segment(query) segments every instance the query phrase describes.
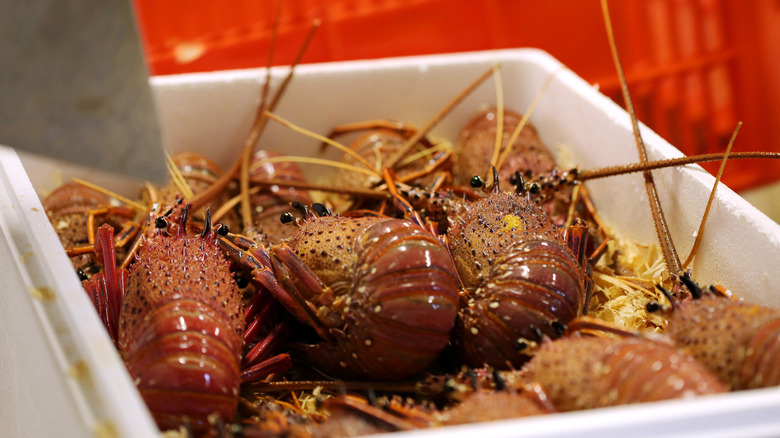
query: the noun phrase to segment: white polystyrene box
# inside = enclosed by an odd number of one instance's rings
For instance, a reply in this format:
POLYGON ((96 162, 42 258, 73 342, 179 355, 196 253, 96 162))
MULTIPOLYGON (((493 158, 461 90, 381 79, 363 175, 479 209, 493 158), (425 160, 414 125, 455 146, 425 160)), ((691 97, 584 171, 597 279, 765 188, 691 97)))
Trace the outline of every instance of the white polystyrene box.
MULTIPOLYGON (((26 437, 31 426, 35 436, 68 429, 77 437, 107 428, 122 437, 155 435, 154 426, 72 270, 26 177, 41 195, 73 175, 131 195, 135 185, 129 180, 20 153, 27 176, 11 149, 0 149, 0 190, 3 265, 0 280, 0 382, 4 409, 0 410, 1 429, 26 437), (48 287, 51 295, 30 294, 29 287, 48 287), (63 412, 68 421, 56 420, 55 410, 63 412), (32 387, 45 375, 45 388, 32 387)), ((637 154, 628 114, 543 51, 523 49, 460 54, 307 65, 299 67, 276 113, 309 130, 325 135, 336 124, 378 118, 405 120, 420 126, 492 64, 499 63, 505 107, 524 113, 548 76, 555 75, 531 117, 544 142, 560 155, 572 159, 583 169, 637 162, 637 154)), ((393 436, 529 436, 547 437, 580 436, 769 436, 780 433, 780 389, 765 389, 680 401, 663 402, 398 434, 393 436)), ((188 150, 205 154, 226 169, 237 156, 254 117, 265 69, 152 78, 152 84, 169 151, 188 150)), ((772 280, 780 257, 780 226, 721 184, 693 268, 694 278, 702 284, 721 283, 749 301, 780 308, 780 283, 772 280)), ((689 251, 714 180, 696 165, 653 172, 676 246, 684 257, 689 251)), ((642 176, 631 174, 587 183, 601 216, 619 232, 646 243, 656 241, 642 176)), ((497 102, 494 82, 488 79, 436 126, 431 135, 452 139, 481 106, 497 102)), ((297 155, 317 155, 320 143, 270 121, 259 147, 297 155)), ((650 159, 679 156, 680 152, 645 127, 641 128, 650 159)), ((288 69, 273 68, 272 87, 278 86, 288 69)), ((312 176, 327 172, 310 166, 312 176)), ((329 151, 326 156, 336 159, 339 154, 329 151)))

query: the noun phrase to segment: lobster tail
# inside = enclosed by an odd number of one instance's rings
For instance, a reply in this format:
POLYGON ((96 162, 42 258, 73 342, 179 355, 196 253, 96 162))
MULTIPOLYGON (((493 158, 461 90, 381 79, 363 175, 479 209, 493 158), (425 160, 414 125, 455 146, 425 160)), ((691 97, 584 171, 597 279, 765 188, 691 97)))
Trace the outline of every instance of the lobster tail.
POLYGON ((412 375, 428 367, 448 343, 456 315, 458 290, 455 269, 445 248, 436 237, 407 221, 388 220, 368 228, 362 238, 371 245, 363 245, 358 253, 362 262, 357 271, 352 298, 359 303, 353 339, 371 340, 370 348, 361 349, 359 366, 369 372, 358 372, 362 375, 387 375, 389 379, 412 375), (387 364, 392 357, 393 364, 391 372, 387 364))
POLYGON ((314 325, 325 341, 300 347, 314 366, 330 374, 363 378, 400 379, 412 376, 432 364, 448 343, 457 312, 458 290, 456 270, 444 245, 433 235, 410 221, 385 218, 350 218, 327 216, 306 222, 304 231, 291 243, 296 251, 294 255, 282 247, 273 250, 274 272, 291 296, 300 297, 312 303, 329 303, 319 308, 311 305, 312 318, 294 307, 295 302, 286 296, 279 300, 300 319, 314 325), (342 229, 343 235, 334 236, 334 229, 342 229))
POLYGON ((540 237, 526 237, 512 244, 492 266, 483 285, 475 290, 472 297, 461 307, 455 334, 455 342, 466 364, 477 367, 486 364, 497 367, 518 366, 528 360, 544 338, 558 338, 569 321, 580 315, 585 297, 581 271, 577 261, 566 246, 554 240, 540 237))
POLYGON ((206 424, 207 417, 214 413, 228 419, 235 415, 239 385, 241 340, 231 329, 217 311, 201 302, 190 300, 177 300, 161 306, 150 312, 134 330, 135 337, 124 345, 124 353, 127 358, 127 366, 141 394, 159 425, 162 429, 177 427, 185 416, 193 427, 206 424))

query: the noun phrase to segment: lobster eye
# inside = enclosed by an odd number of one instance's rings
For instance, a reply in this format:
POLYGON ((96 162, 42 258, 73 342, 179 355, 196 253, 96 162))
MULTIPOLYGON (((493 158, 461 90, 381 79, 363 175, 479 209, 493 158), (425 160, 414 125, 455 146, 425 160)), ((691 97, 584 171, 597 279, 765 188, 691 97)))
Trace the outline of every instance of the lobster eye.
POLYGON ((290 223, 294 220, 294 219, 293 215, 289 212, 285 212, 281 214, 280 219, 281 223, 285 224, 290 223))
POLYGON ((155 220, 155 224, 156 228, 160 228, 160 229, 168 227, 167 226, 167 222, 163 217, 159 217, 155 220))
POLYGON ((228 235, 229 231, 229 227, 228 226, 223 224, 219 224, 217 227, 217 234, 218 234, 223 237, 228 235))
POLYGON ((471 187, 475 188, 479 188, 483 186, 483 182, 480 176, 474 176, 470 179, 470 183, 471 187))

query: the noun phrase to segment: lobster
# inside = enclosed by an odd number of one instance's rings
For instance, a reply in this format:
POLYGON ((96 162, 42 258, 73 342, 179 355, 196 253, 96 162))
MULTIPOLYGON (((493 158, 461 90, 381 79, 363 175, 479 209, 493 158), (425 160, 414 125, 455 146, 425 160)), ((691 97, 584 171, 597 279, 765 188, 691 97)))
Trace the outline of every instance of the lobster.
MULTIPOLYGON (((148 185, 141 193, 140 200, 147 205, 152 205, 156 203, 160 205, 171 205, 178 199, 183 197, 188 202, 194 198, 199 197, 217 182, 223 173, 220 167, 210 159, 200 154, 189 152, 181 152, 175 154, 170 158, 169 169, 171 177, 167 184, 156 189, 148 185)), ((203 207, 215 210, 230 198, 230 190, 224 190, 209 197, 207 202, 203 202, 203 207)), ((220 222, 231 228, 237 226, 237 218, 232 211, 220 219, 220 222)), ((190 212, 194 220, 196 213, 202 222, 203 216, 198 212, 190 212)))
POLYGON ((503 192, 498 188, 498 174, 494 169, 494 183, 489 195, 470 205, 463 211, 449 218, 448 245, 455 263, 463 289, 461 297, 456 328, 453 335, 454 344, 466 363, 471 366, 517 367, 530 358, 544 337, 558 338, 569 321, 580 315, 587 306, 589 284, 582 253, 587 231, 583 224, 578 224, 569 239, 572 249, 565 243, 564 237, 541 210, 525 195, 503 192))
MULTIPOLYGON (((290 235, 290 228, 285 226, 279 219, 282 214, 298 214, 297 210, 289 205, 293 202, 309 205, 312 201, 308 191, 279 185, 269 188, 258 187, 258 191, 250 196, 250 204, 254 207, 252 221, 253 230, 243 230, 245 235, 252 233, 255 240, 270 244, 277 243, 290 235)), ((269 163, 267 159, 279 156, 278 153, 259 149, 252 158, 249 174, 250 184, 273 179, 282 182, 301 182, 305 181, 300 167, 294 163, 269 163)))
POLYGON ((177 202, 169 212, 156 218, 144 235, 129 270, 117 269, 112 237, 113 229, 108 225, 101 226, 97 233, 95 251, 103 261, 105 271, 83 282, 85 289, 92 297, 103 320, 143 398, 161 429, 174 428, 187 423, 196 432, 201 433, 209 427, 209 416, 215 414, 224 419, 232 419, 236 412, 240 383, 261 378, 289 367, 289 359, 283 355, 266 360, 268 353, 248 363, 241 358, 244 341, 245 318, 242 299, 230 268, 230 262, 217 245, 220 234, 228 234, 223 224, 212 228, 208 210, 203 228, 187 220, 188 206, 177 202))
MULTIPOLYGON (((391 167, 398 181, 419 186, 439 186, 446 181, 451 161, 452 153, 447 150, 438 150, 430 139, 423 136, 406 151, 404 149, 406 143, 415 138, 417 130, 402 122, 376 120, 334 127, 330 137, 358 130, 369 129, 350 145, 350 149, 370 164, 372 169, 377 171, 385 167, 389 159, 402 151, 404 160, 398 162, 391 167), (433 172, 438 169, 444 171, 444 178, 433 172)), ((374 186, 381 182, 381 174, 374 178, 361 177, 353 172, 342 172, 335 176, 334 185, 343 187, 364 188, 374 186)), ((353 154, 345 154, 340 161, 352 165, 361 164, 353 154)))
POLYGON ((491 160, 497 145, 498 123, 499 116, 496 108, 488 108, 480 112, 464 125, 459 133, 453 148, 453 184, 466 186, 474 175, 485 176, 484 172, 492 166, 497 166, 500 181, 509 181, 516 169, 522 169, 538 175, 552 171, 556 166, 555 158, 541 140, 535 128, 530 124, 525 125, 511 145, 507 144, 516 128, 520 125, 523 116, 513 111, 505 109, 502 116, 502 131, 499 146, 510 149, 503 166, 499 166, 491 160))
MULTIPOLYGON (((576 410, 689 397, 727 392, 727 388, 717 377, 693 357, 665 342, 653 340, 624 331, 617 336, 587 336, 578 331, 581 321, 584 326, 607 326, 601 322, 590 323, 587 319, 574 321, 563 337, 557 340, 544 342, 536 354, 519 373, 520 380, 540 384, 556 407, 562 411, 576 410)), ((619 332, 623 330, 606 327, 606 331, 619 332)))
POLYGON ((108 223, 115 227, 124 226, 123 230, 118 237, 117 246, 122 246, 125 242, 133 237, 138 230, 137 224, 133 221, 136 212, 131 208, 123 206, 113 206, 110 197, 104 193, 74 181, 59 186, 43 200, 42 205, 64 248, 71 257, 71 263, 84 279, 96 269, 91 252, 95 230, 104 223, 108 223))
POLYGON ((289 240, 266 249, 234 235, 219 241, 220 245, 231 257, 250 269, 252 277, 270 291, 277 300, 300 321, 313 328, 320 339, 314 344, 299 342, 296 349, 315 367, 332 375, 362 378, 399 379, 412 376, 429 366, 448 343, 457 310, 457 274, 445 246, 433 235, 418 224, 406 220, 375 216, 360 217, 332 216, 321 204, 314 204, 289 240))
POLYGON ((677 301, 665 291, 672 304, 668 311, 669 323, 666 332, 676 345, 693 356, 719 377, 732 390, 751 389, 780 385, 780 310, 738 301, 723 295, 714 287, 703 290, 685 274, 681 279, 690 294, 677 301))
POLYGON ((312 436, 355 436, 375 433, 399 431, 525 417, 558 412, 538 385, 530 385, 523 390, 501 387, 494 390, 476 390, 466 395, 463 401, 456 406, 440 409, 433 406, 402 400, 396 396, 381 401, 371 398, 371 402, 360 397, 345 395, 333 397, 325 401, 322 406, 330 415, 326 421, 312 430, 312 436))

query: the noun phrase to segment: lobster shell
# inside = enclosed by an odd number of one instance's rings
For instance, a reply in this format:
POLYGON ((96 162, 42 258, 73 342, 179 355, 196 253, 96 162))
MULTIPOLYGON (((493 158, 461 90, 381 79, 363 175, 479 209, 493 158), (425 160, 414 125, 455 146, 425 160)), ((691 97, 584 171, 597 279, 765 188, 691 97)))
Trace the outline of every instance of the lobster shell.
MULTIPOLYGON (((322 334, 327 341, 301 347, 312 364, 328 373, 343 376, 391 380, 409 377, 427 368, 448 343, 456 315, 458 290, 455 269, 444 245, 434 236, 417 225, 405 220, 374 217, 363 218, 328 216, 307 220, 289 242, 289 246, 311 274, 321 281, 328 292, 311 298, 312 302, 324 302, 318 313, 328 327, 328 332, 322 334)), ((298 288, 309 280, 287 269, 290 264, 284 262, 284 252, 275 247, 271 251, 275 274, 285 289, 298 288)), ((288 307, 294 313, 299 310, 288 307)))
POLYGON ((690 353, 715 373, 733 390, 758 388, 780 385, 780 314, 780 310, 734 301, 728 298, 707 294, 698 299, 691 299, 678 303, 673 310, 667 332, 674 340, 676 344, 690 353))
POLYGON ((463 212, 450 220, 449 245, 465 292, 462 296, 453 340, 457 350, 467 364, 476 367, 488 365, 504 369, 521 366, 528 359, 544 337, 558 338, 568 322, 581 314, 586 294, 583 283, 584 273, 559 232, 542 211, 527 196, 494 190, 486 197, 474 203, 463 212))
POLYGON ((558 338, 566 323, 579 315, 584 303, 580 268, 576 260, 567 247, 554 240, 531 236, 510 244, 496 260, 488 276, 489 280, 472 292, 473 298, 461 307, 454 339, 465 361, 469 366, 476 367, 486 364, 501 368, 510 368, 526 362, 533 354, 543 337, 558 338))
MULTIPOLYGON (((490 161, 495 145, 497 130, 497 117, 496 108, 490 108, 475 115, 461 130, 454 146, 453 173, 453 184, 458 185, 468 185, 469 179, 475 175, 485 176, 490 167, 490 161)), ((541 140, 534 126, 528 123, 524 127, 512 146, 512 153, 508 155, 506 161, 499 171, 499 181, 507 182, 516 170, 529 171, 535 174, 550 172, 556 165, 553 155, 541 140)), ((504 109, 502 140, 502 147, 506 147, 506 143, 522 119, 521 115, 513 111, 504 109)))
POLYGON ((215 413, 226 419, 232 419, 236 412, 240 382, 239 377, 243 327, 242 304, 240 294, 230 271, 228 261, 216 244, 214 232, 210 229, 203 235, 189 235, 181 226, 172 223, 165 229, 152 229, 147 233, 128 276, 119 322, 118 346, 129 371, 158 424, 163 429, 177 427, 187 420, 195 429, 205 426, 209 415, 215 413))
POLYGON ((681 398, 726 392, 727 388, 719 379, 693 357, 666 344, 639 337, 598 337, 572 336, 544 343, 538 352, 526 365, 521 372, 525 381, 539 383, 558 409, 566 411, 681 398))

